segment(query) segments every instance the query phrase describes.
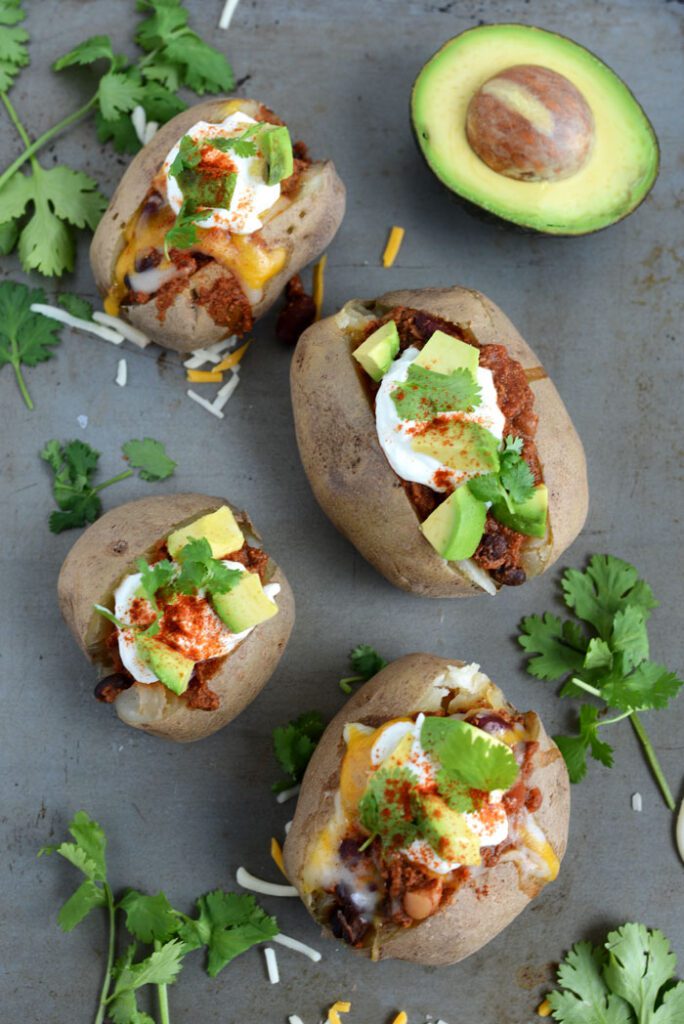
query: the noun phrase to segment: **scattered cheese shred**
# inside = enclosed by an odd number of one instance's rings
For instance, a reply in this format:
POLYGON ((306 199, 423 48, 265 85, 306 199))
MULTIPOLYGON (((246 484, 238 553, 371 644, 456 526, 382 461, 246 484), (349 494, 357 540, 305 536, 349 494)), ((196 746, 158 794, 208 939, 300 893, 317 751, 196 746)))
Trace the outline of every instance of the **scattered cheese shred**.
POLYGON ((125 358, 121 358, 118 362, 116 377, 115 382, 118 386, 123 387, 127 385, 127 363, 125 358))
POLYGON ((284 829, 286 836, 288 835, 293 823, 291 819, 290 821, 289 821, 285 824, 284 829))
POLYGON ((230 355, 215 366, 214 371, 217 372, 224 372, 236 366, 241 360, 251 343, 251 339, 250 339, 230 355))
POLYGON ((536 1012, 541 1017, 549 1017, 551 1013, 552 1009, 551 1005, 548 999, 544 999, 539 1005, 536 1012))
POLYGON ((296 796, 297 796, 300 790, 300 785, 298 784, 291 788, 283 791, 277 794, 276 799, 277 803, 284 803, 296 796))
POLYGON ((405 231, 403 227, 393 226, 391 229, 385 249, 382 258, 383 267, 388 268, 393 265, 399 252, 404 237, 405 231))
POLYGON ((159 127, 159 123, 155 121, 151 121, 146 124, 144 135, 144 143, 145 145, 149 143, 156 133, 159 127))
POLYGON ((186 381, 194 383, 222 383, 223 379, 223 374, 215 370, 210 371, 198 370, 187 370, 186 381))
POLYGON ((279 984, 280 978, 276 954, 274 949, 270 947, 264 947, 264 953, 269 980, 271 984, 279 984))
POLYGON ((99 324, 111 327, 125 338, 141 348, 145 348, 151 343, 149 338, 141 331, 120 318, 100 311, 93 312, 93 320, 99 324))
POLYGON ((303 1022, 299 1016, 295 1015, 289 1015, 288 1018, 288 1024, 303 1024, 303 1022))
POLYGON ((631 801, 632 809, 636 812, 641 812, 643 807, 642 800, 642 796, 638 791, 632 795, 631 801))
POLYGON ((131 114, 131 121, 139 141, 143 146, 145 143, 146 113, 144 109, 141 105, 136 105, 131 114))
POLYGON ((347 1001, 336 1001, 330 1008, 328 1012, 327 1024, 341 1024, 339 1016, 340 1013, 349 1013, 351 1008, 351 1003, 347 1001))
POLYGON ((30 308, 32 312, 39 313, 73 328, 92 334, 116 345, 122 344, 123 336, 110 328, 76 317, 57 307, 39 303, 33 303, 30 308))
POLYGON ((274 861, 283 875, 287 878, 283 858, 282 850, 280 844, 276 838, 272 836, 271 841, 270 850, 271 856, 274 861))
POLYGON ((394 1019, 393 1024, 407 1024, 408 1019, 407 1015, 405 1011, 400 1011, 394 1019))
POLYGON ((227 30, 230 26, 234 14, 240 0, 226 0, 219 21, 218 27, 223 30, 227 30))
POLYGON ((238 368, 235 367, 230 378, 218 391, 214 403, 215 408, 222 410, 236 388, 239 382, 239 377, 238 368))
POLYGON ((187 396, 201 406, 218 418, 223 419, 224 416, 221 410, 215 408, 213 404, 189 388, 186 392, 187 396))
POLYGON ((678 850, 682 861, 684 861, 684 799, 683 799, 678 813, 675 836, 678 850))
POLYGON ((318 951, 299 941, 281 933, 274 937, 274 941, 285 947, 304 955, 314 962, 318 962, 322 959, 322 955, 318 951))
POLYGON ((313 299, 316 311, 316 320, 320 320, 324 296, 324 284, 325 272, 327 261, 327 254, 324 254, 319 261, 315 265, 313 271, 313 299))
POLYGON ((264 895, 270 895, 282 897, 297 897, 298 893, 295 886, 272 883, 258 878, 252 875, 242 867, 239 867, 236 874, 236 881, 243 888, 264 895))
POLYGON ((196 369, 208 362, 218 364, 226 351, 233 347, 237 340, 236 336, 231 336, 205 348, 196 349, 183 364, 186 369, 196 369))

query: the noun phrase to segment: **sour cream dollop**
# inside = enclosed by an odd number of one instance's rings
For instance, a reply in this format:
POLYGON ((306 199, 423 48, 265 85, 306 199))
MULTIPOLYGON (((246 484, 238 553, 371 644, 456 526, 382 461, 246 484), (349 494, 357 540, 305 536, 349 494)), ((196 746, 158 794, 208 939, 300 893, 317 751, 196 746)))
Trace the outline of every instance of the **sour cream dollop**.
MULTIPOLYGON (((253 626, 237 634, 230 631, 216 614, 208 601, 202 610, 201 635, 195 633, 187 639, 195 646, 201 643, 205 656, 202 660, 228 655, 252 632, 253 626)), ((141 579, 141 573, 134 573, 124 578, 114 594, 114 614, 122 623, 131 624, 139 615, 139 602, 148 603, 140 595, 139 590, 141 579), (134 601, 138 615, 133 614, 134 601)), ((118 630, 118 648, 122 663, 137 682, 147 684, 158 681, 158 677, 137 653, 134 630, 118 630)), ((272 601, 280 591, 280 584, 271 583, 264 586, 264 592, 272 601)), ((224 566, 243 572, 247 571, 241 563, 223 559, 224 566)), ((198 625, 197 616, 193 616, 193 625, 196 629, 198 625)))
MULTIPOLYGON (((280 184, 270 185, 266 184, 264 156, 257 152, 255 156, 241 157, 230 151, 227 155, 216 150, 217 159, 230 163, 230 170, 237 174, 229 209, 215 208, 209 218, 198 222, 201 229, 220 228, 235 234, 251 234, 261 229, 263 225, 260 215, 270 209, 280 198, 281 190, 280 184)), ((211 139, 240 136, 249 126, 259 123, 247 114, 238 111, 231 114, 221 123, 198 122, 186 132, 195 142, 211 144, 211 139)), ((175 177, 169 175, 169 170, 179 150, 180 139, 166 157, 162 166, 168 201, 175 214, 179 214, 183 201, 183 194, 175 177)))
MULTIPOLYGON (((420 483, 440 492, 457 487, 473 474, 466 471, 445 466, 435 458, 425 453, 415 451, 411 445, 417 421, 400 419, 391 393, 407 379, 409 367, 419 354, 419 349, 411 346, 394 361, 383 379, 376 397, 376 426, 380 444, 390 464, 399 477, 407 481, 420 483)), ((498 439, 502 439, 505 426, 505 417, 498 404, 497 395, 491 370, 478 366, 475 375, 481 390, 481 403, 471 412, 456 411, 439 414, 459 420, 476 422, 489 431, 498 439)))

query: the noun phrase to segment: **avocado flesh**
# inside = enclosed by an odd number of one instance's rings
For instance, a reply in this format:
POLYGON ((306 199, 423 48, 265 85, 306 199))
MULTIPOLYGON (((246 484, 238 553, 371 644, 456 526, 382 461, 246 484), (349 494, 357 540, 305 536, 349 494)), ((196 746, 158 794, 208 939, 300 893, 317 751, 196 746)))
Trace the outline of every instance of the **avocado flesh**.
POLYGON ((479 352, 477 348, 438 330, 434 332, 423 347, 414 361, 414 365, 421 366, 433 372, 449 375, 460 369, 465 369, 475 376, 479 362, 479 352))
POLYGON ((167 546, 170 554, 173 559, 191 539, 205 539, 209 542, 212 553, 212 557, 216 558, 240 550, 244 543, 244 538, 241 530, 231 510, 225 505, 220 508, 171 533, 167 539, 167 546))
POLYGON ((525 535, 541 538, 545 537, 547 528, 548 504, 548 489, 543 483, 535 487, 531 497, 525 502, 514 506, 514 510, 511 512, 505 502, 497 503, 492 507, 492 512, 495 518, 504 525, 525 535))
POLYGON ((137 650, 141 658, 147 663, 163 685, 178 695, 184 693, 188 686, 195 664, 192 660, 152 637, 138 636, 136 643, 137 650))
POLYGON ((481 864, 480 847, 481 839, 469 829, 465 815, 453 810, 437 794, 425 794, 420 796, 420 829, 426 840, 442 859, 468 866, 481 864))
POLYGON ((240 633, 274 616, 278 610, 276 603, 266 595, 257 574, 245 571, 235 586, 229 592, 212 595, 212 604, 217 614, 228 628, 234 633, 240 633))
POLYGON ((260 143, 268 166, 267 185, 273 185, 277 184, 282 180, 290 176, 293 172, 293 152, 291 140, 287 126, 278 126, 270 129, 264 133, 260 143))
POLYGON ((474 496, 466 484, 455 490, 445 501, 440 504, 420 526, 422 533, 439 554, 448 561, 460 561, 471 557, 477 548, 484 531, 487 508, 485 504, 474 496))
POLYGON ((392 319, 375 331, 359 346, 352 353, 354 357, 373 380, 379 382, 389 369, 399 351, 400 341, 396 324, 392 319))
POLYGON ((433 424, 427 426, 422 432, 415 435, 411 441, 411 446, 414 450, 431 456, 444 466, 472 475, 496 472, 499 468, 499 441, 492 433, 476 422, 451 418, 436 418, 433 424))
POLYGON ((452 39, 423 67, 413 87, 411 110, 417 141, 431 170, 448 188, 467 201, 493 215, 534 231, 562 235, 581 235, 608 226, 632 212, 650 191, 658 172, 659 155, 656 135, 645 113, 622 80, 592 53, 563 36, 521 24, 481 25, 452 39), (595 121, 595 147, 580 170, 566 179, 552 182, 515 181, 492 170, 470 149, 465 129, 467 107, 472 97, 487 80, 513 65, 532 64, 548 67, 569 79, 589 102, 595 121))

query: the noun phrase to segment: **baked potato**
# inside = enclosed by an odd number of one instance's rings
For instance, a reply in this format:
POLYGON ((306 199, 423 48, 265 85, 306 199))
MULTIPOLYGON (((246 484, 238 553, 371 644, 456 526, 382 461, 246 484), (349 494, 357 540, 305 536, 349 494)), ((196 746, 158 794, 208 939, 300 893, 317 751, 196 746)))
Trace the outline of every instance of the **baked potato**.
POLYGON ((566 408, 536 356, 501 310, 478 291, 456 287, 391 292, 371 301, 353 300, 335 315, 313 325, 301 336, 291 367, 291 384, 296 433, 302 462, 318 502, 334 524, 394 586, 428 597, 460 597, 517 585, 549 568, 581 530, 587 513, 588 495, 584 450, 566 408))
POLYGON ((113 704, 124 723, 161 737, 185 743, 208 736, 235 718, 265 686, 284 652, 294 621, 294 599, 284 574, 258 543, 258 535, 246 513, 235 510, 226 500, 191 492, 132 501, 106 513, 83 533, 65 559, 58 581, 59 606, 65 620, 84 653, 95 664, 101 677, 94 691, 99 700, 113 704))
POLYGON ((273 112, 253 99, 219 98, 193 106, 164 125, 130 163, 95 233, 90 250, 91 268, 109 314, 120 315, 160 345, 183 353, 209 345, 227 336, 244 334, 274 304, 288 280, 329 245, 342 220, 346 193, 331 161, 311 162, 303 143, 291 144, 287 130, 273 112))
POLYGON ((535 712, 518 713, 478 666, 426 654, 411 654, 392 662, 352 697, 326 729, 308 766, 284 850, 285 871, 313 917, 331 934, 372 959, 395 958, 433 965, 456 963, 474 952, 500 933, 556 875, 566 847, 569 818, 569 782, 564 760, 535 712))

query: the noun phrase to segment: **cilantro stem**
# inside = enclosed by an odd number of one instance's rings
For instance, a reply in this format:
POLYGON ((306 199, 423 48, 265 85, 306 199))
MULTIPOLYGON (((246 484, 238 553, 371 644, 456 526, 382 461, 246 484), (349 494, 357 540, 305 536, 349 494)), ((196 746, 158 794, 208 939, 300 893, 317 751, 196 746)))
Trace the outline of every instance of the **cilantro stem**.
MULTIPOLYGON (((157 984, 157 992, 160 1020, 160 1024, 170 1024, 170 1020, 168 998, 167 984, 157 984)), ((155 940, 154 945, 155 950, 159 950, 163 944, 159 940, 155 940)))
POLYGON ((340 689, 346 694, 352 693, 352 685, 363 681, 363 676, 359 675, 352 675, 354 676, 345 677, 339 680, 340 689))
POLYGON ((645 754, 654 776, 662 792, 666 804, 670 811, 674 812, 676 808, 674 799, 655 751, 648 735, 641 721, 636 712, 632 712, 629 716, 631 723, 638 738, 642 745, 645 754))
POLYGON ((94 487, 93 490, 96 493, 107 487, 133 475, 133 470, 129 469, 121 473, 94 487))
POLYGON ((103 886, 105 894, 109 918, 108 937, 108 948, 105 974, 94 1024, 103 1024, 107 1004, 108 994, 111 982, 111 978, 115 949, 115 906, 113 894, 109 885, 105 882, 103 886))
MULTIPOLYGON (((24 401, 29 410, 33 412, 34 406, 33 401, 28 391, 21 369, 18 357, 11 359, 11 364, 14 370, 17 382, 24 401)), ((13 356, 16 354, 16 342, 14 338, 10 338, 13 356)))
POLYGON ((595 696, 600 698, 601 694, 599 690, 577 677, 572 677, 571 682, 578 687, 595 696))
POLYGON ((0 190, 10 180, 23 164, 56 135, 91 112, 97 104, 97 93, 95 93, 87 103, 49 129, 31 143, 24 131, 19 129, 18 118, 11 105, 6 93, 2 92, 0 96, 8 111, 10 117, 22 136, 25 146, 24 150, 5 170, 0 176, 0 190))
POLYGON ((611 718, 604 719, 596 723, 599 728, 607 725, 611 725, 621 721, 630 716, 631 712, 627 711, 620 714, 611 718))

